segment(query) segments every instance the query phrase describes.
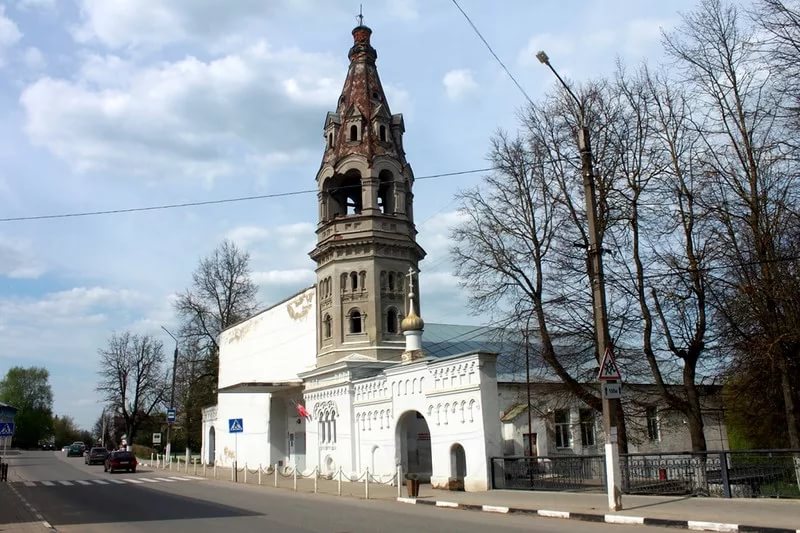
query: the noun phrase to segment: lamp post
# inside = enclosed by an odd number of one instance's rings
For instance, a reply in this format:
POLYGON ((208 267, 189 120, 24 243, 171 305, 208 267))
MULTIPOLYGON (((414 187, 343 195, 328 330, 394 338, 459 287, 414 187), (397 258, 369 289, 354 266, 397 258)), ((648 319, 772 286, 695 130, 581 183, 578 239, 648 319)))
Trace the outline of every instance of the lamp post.
MULTIPOLYGON (((586 123, 584 106, 549 62, 549 58, 543 50, 536 54, 537 59, 549 68, 576 104, 579 112, 578 145, 580 154, 588 225, 589 251, 590 258, 594 324, 596 337, 597 353, 604 358, 611 345, 606 308, 602 254, 598 227, 597 206, 589 128, 586 123)), ((617 442, 617 416, 620 399, 610 399, 603 393, 602 404, 605 440, 606 477, 609 509, 615 512, 622 509, 620 480, 621 475, 617 442)))
MULTIPOLYGON (((168 330, 163 326, 160 327, 175 340, 175 345, 173 361, 173 365, 171 385, 170 401, 168 410, 166 443, 165 454, 167 458, 171 457, 171 427, 173 422, 170 418, 170 413, 172 413, 174 408, 175 382, 176 376, 176 371, 178 352, 178 339, 168 330)), ((169 460, 171 463, 171 459, 167 459, 169 460)))

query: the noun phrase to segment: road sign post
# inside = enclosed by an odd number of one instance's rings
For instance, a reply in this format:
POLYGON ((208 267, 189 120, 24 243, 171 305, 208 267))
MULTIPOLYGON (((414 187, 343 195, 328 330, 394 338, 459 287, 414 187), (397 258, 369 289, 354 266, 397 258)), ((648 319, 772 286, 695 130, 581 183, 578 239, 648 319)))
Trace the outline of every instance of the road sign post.
POLYGON ((0 437, 3 441, 3 447, 2 454, 4 457, 7 453, 8 444, 8 440, 12 437, 14 433, 15 425, 13 422, 7 422, 3 423, 0 423, 0 437))
POLYGON ((234 482, 238 481, 238 434, 243 432, 243 418, 236 418, 234 419, 229 419, 229 433, 233 433, 235 438, 235 449, 233 467, 234 478, 234 482))

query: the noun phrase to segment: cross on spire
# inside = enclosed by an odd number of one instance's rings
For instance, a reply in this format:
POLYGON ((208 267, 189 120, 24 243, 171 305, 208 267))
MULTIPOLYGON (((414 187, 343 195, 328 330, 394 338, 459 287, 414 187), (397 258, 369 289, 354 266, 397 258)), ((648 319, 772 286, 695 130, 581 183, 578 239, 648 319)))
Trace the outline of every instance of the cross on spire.
POLYGON ((409 278, 409 295, 413 300, 414 290, 414 275, 417 274, 417 270, 416 272, 413 267, 410 266, 407 274, 406 277, 409 278))
POLYGON ((356 16, 359 22, 359 26, 363 26, 363 6, 364 5, 360 4, 359 9, 359 15, 356 16))

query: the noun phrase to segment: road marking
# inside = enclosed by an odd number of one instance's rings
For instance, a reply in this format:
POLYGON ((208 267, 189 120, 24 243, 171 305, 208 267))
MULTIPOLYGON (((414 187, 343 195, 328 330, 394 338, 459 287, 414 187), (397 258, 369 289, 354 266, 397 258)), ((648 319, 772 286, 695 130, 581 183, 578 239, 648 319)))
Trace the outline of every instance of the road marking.
POLYGON ((438 507, 443 507, 458 508, 458 503, 454 502, 444 501, 436 501, 435 504, 438 507))
POLYGON ((180 481, 189 481, 190 479, 185 477, 171 476, 168 478, 173 480, 180 481))
POLYGON ((123 481, 126 482, 133 484, 140 484, 144 483, 140 480, 139 479, 128 478, 123 480, 123 481))
POLYGON ((155 480, 157 479, 143 478, 137 478, 144 482, 151 483, 158 483, 159 481, 155 480))
POLYGON ((203 480, 206 478, 195 476, 185 476, 189 479, 194 480, 203 480))
POLYGON ((86 480, 76 480, 76 483, 86 486, 86 485, 90 485, 92 484, 90 481, 86 480))
POLYGON ((160 477, 158 478, 153 478, 159 481, 170 482, 175 482, 175 480, 173 479, 160 477))
POLYGON ((74 482, 70 481, 64 480, 59 480, 58 483, 65 486, 72 486, 74 482))
POLYGON ((110 483, 117 484, 124 484, 124 481, 117 479, 110 479, 108 480, 110 483))
POLYGON ((35 487, 36 485, 35 483, 30 481, 27 481, 23 484, 27 487, 35 487))
POLYGON ((50 487, 55 486, 55 483, 51 481, 42 481, 41 483, 46 486, 50 487))
POLYGON ((108 481, 100 479, 94 479, 90 481, 92 481, 96 484, 103 485, 108 485, 109 483, 108 481))

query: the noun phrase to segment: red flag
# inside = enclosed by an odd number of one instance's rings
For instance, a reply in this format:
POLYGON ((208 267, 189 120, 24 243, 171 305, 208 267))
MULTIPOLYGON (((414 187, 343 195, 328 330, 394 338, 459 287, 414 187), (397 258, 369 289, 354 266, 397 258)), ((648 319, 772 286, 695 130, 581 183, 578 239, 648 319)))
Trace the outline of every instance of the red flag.
POLYGON ((310 413, 308 412, 304 406, 298 403, 297 405, 296 403, 296 408, 298 415, 309 420, 311 419, 310 413))

